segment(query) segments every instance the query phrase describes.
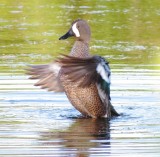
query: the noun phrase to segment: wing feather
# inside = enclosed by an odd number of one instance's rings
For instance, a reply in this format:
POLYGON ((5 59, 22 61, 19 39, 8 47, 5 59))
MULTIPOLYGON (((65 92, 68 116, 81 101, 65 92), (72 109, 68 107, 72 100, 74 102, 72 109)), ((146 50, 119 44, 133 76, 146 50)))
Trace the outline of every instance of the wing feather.
POLYGON ((57 59, 56 62, 59 62, 57 63, 61 64, 64 74, 68 75, 68 79, 69 79, 73 82, 78 81, 83 78, 85 78, 79 84, 80 87, 88 86, 92 83, 94 82, 95 84, 97 75, 96 73, 97 59, 96 61, 93 57, 85 58, 80 58, 66 55, 62 55, 62 57, 57 59))
POLYGON ((64 91, 63 88, 60 83, 59 76, 58 76, 61 66, 56 63, 53 62, 53 63, 46 65, 41 65, 29 66, 27 70, 27 74, 32 76, 29 78, 32 79, 39 79, 39 81, 33 85, 37 86, 41 86, 42 89, 48 89, 48 91, 62 92, 64 91))
POLYGON ((101 100, 106 106, 108 109, 107 115, 106 116, 110 117, 110 114, 117 116, 119 115, 116 111, 112 105, 110 101, 110 77, 111 73, 110 69, 109 64, 103 57, 99 56, 94 56, 87 58, 80 58, 71 56, 63 55, 62 56, 62 57, 57 59, 56 62, 58 62, 62 67, 65 74, 68 75, 68 79, 69 79, 73 82, 75 82, 83 79, 84 77, 83 81, 79 82, 79 86, 82 87, 87 87, 94 83, 97 85, 97 89, 101 100), (111 114, 110 112, 111 110, 111 114))

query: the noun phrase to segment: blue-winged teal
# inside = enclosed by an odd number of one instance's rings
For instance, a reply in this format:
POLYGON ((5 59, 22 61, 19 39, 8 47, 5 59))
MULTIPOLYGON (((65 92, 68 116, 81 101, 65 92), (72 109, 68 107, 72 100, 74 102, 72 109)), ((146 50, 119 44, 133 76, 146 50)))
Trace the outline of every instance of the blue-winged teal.
POLYGON ((104 117, 109 118, 112 116, 117 116, 119 115, 113 107, 110 102, 110 76, 111 74, 108 62, 102 57, 98 56, 92 56, 89 52, 89 43, 91 34, 89 26, 86 21, 78 19, 72 23, 71 27, 66 34, 59 38, 59 40, 63 40, 69 37, 74 36, 76 40, 71 51, 69 55, 62 55, 56 60, 52 63, 47 65, 43 65, 31 66, 28 70, 28 74, 32 75, 31 79, 40 79, 35 85, 44 88, 48 88, 49 91, 61 92, 65 92, 72 105, 85 116, 88 116, 93 118, 104 117))

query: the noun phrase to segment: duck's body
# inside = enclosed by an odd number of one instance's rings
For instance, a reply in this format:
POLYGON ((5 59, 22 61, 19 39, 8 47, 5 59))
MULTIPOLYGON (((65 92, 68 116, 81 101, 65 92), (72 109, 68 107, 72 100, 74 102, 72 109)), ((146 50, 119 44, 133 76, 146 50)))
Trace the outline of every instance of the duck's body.
MULTIPOLYGON (((103 115, 104 117, 106 113, 106 109, 105 105, 103 105, 98 94, 97 88, 95 83, 92 84, 88 87, 79 87, 77 83, 77 82, 66 81, 65 73, 64 75, 63 72, 63 68, 61 69, 62 73, 61 75, 60 73, 60 79, 63 87, 68 98, 74 107, 82 113, 83 115, 88 116, 94 117, 94 118, 102 116, 103 115)), ((76 41, 74 45, 70 54, 70 56, 72 56, 82 58, 86 58, 90 57, 88 44, 85 44, 81 41, 76 41)), ((83 77, 82 80, 84 79, 83 77)))
POLYGON ((31 74, 33 79, 38 78, 41 80, 35 85, 41 86, 50 90, 57 91, 64 91, 69 99, 73 106, 85 116, 89 116, 93 118, 104 117, 109 118, 113 115, 117 116, 118 114, 113 107, 110 102, 110 71, 108 63, 102 57, 98 56, 92 56, 89 52, 90 29, 87 23, 83 19, 74 21, 70 30, 63 36, 59 39, 65 39, 71 36, 75 36, 77 39, 74 44, 69 56, 63 56, 63 58, 59 58, 53 63, 49 65, 36 66, 32 66, 29 70, 29 74, 31 74), (55 65, 60 65, 58 72, 55 69, 55 65))

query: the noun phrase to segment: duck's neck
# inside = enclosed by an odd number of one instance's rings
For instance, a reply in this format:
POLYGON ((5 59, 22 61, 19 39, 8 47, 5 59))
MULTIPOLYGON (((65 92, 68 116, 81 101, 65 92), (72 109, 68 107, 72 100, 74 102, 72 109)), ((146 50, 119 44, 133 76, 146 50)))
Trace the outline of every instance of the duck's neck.
POLYGON ((71 49, 70 55, 73 56, 83 58, 89 57, 90 55, 89 51, 89 47, 88 43, 85 43, 81 41, 76 41, 73 46, 72 51, 71 49))

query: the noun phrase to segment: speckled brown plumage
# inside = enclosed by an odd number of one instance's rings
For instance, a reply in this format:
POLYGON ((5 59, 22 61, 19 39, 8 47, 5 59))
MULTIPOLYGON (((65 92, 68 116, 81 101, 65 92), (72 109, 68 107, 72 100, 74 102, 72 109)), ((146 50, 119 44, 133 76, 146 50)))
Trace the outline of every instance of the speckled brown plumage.
POLYGON ((50 64, 46 65, 31 66, 28 70, 28 74, 32 75, 31 79, 38 79, 40 80, 34 85, 41 86, 42 88, 46 88, 50 91, 61 92, 65 92, 69 100, 73 106, 85 116, 89 116, 93 118, 104 117, 109 118, 113 115, 117 116, 119 115, 111 104, 110 101, 110 77, 109 79, 110 73, 110 69, 108 64, 103 57, 97 56, 92 56, 89 52, 89 47, 90 35, 91 35, 89 26, 86 21, 82 20, 77 20, 73 22, 71 27, 67 33, 58 39, 62 40, 66 39, 71 36, 75 36, 76 40, 69 55, 74 57, 67 57, 63 59, 59 59, 50 64), (70 64, 69 66, 63 64, 64 62, 70 64), (80 85, 83 81, 83 86, 80 85), (66 72, 68 67, 68 74, 66 72), (65 59, 71 59, 70 61, 65 59), (73 60, 74 64, 71 64, 73 60), (89 63, 89 58, 91 59, 89 63), (97 66, 99 68, 97 71, 97 66))
MULTIPOLYGON (((66 77, 63 73, 63 68, 62 68, 60 73, 60 77, 61 83, 63 87, 68 98, 74 107, 78 110, 84 115, 89 116, 96 118, 97 117, 101 117, 105 115, 106 113, 106 105, 103 104, 99 97, 97 88, 96 84, 92 84, 88 87, 83 88, 79 87, 78 88, 78 83, 67 80, 67 75, 66 77)), ((71 51, 70 55, 72 56, 79 57, 83 58, 91 56, 89 53, 89 48, 88 44, 86 44, 80 41, 76 41, 71 51)), ((84 78, 83 77, 81 81, 83 81, 84 78)))

